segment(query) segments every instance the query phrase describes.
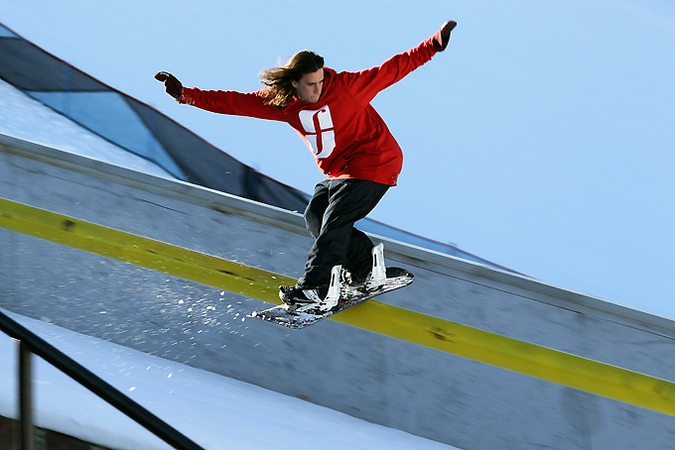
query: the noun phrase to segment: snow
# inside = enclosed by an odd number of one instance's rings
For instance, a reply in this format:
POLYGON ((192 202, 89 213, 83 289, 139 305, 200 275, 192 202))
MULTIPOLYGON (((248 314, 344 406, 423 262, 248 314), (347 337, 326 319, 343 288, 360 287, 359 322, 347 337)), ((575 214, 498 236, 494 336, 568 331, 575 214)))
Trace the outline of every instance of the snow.
MULTIPOLYGON (((77 361, 203 447, 209 449, 326 449, 453 449, 453 447, 369 422, 295 398, 178 363, 151 356, 135 350, 65 329, 52 324, 1 310, 8 315, 77 361)), ((71 435, 87 441, 120 449, 165 449, 169 446, 43 360, 34 357, 34 396, 36 425, 71 435)), ((17 382, 14 376, 19 346, 3 333, 0 337, 0 360, 6 361, 0 376, 0 416, 17 417, 16 404, 10 400, 17 397, 17 382)))

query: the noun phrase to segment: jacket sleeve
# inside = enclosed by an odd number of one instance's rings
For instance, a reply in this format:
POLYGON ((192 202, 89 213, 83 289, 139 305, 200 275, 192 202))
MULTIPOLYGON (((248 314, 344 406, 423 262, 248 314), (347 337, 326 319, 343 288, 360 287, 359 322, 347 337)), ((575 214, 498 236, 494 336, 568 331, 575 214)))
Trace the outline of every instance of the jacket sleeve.
POLYGON ((363 100, 368 103, 382 90, 399 81, 414 70, 429 61, 437 52, 433 45, 434 35, 408 51, 395 55, 387 60, 379 66, 356 72, 343 72, 342 74, 345 78, 347 83, 356 97, 363 100))
POLYGON ((259 91, 250 93, 243 93, 235 91, 221 90, 204 90, 194 87, 192 88, 184 88, 181 96, 178 100, 179 103, 191 105, 216 113, 232 115, 252 117, 262 119, 281 121, 280 109, 267 104, 263 95, 263 91, 259 91))

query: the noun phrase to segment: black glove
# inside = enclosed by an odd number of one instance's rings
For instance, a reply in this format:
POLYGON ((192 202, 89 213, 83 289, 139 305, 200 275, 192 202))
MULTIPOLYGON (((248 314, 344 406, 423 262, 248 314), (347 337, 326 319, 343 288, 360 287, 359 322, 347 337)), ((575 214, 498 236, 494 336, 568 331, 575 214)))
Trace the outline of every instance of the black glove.
POLYGON ((444 50, 447 46, 450 40, 450 36, 451 32, 457 24, 455 21, 448 21, 439 29, 433 37, 433 44, 435 49, 440 52, 444 50))
POLYGON ((166 92, 177 100, 181 97, 183 87, 181 83, 175 76, 168 72, 164 71, 161 71, 155 74, 155 79, 164 83, 166 92))

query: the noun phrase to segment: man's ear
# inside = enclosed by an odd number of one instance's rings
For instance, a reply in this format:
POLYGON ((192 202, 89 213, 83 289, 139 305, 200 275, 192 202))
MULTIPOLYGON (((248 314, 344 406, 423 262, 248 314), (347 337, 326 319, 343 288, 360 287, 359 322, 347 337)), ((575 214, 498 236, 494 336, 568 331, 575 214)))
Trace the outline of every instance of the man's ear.
POLYGON ((298 81, 292 80, 291 79, 291 83, 294 89, 297 89, 299 84, 298 81))

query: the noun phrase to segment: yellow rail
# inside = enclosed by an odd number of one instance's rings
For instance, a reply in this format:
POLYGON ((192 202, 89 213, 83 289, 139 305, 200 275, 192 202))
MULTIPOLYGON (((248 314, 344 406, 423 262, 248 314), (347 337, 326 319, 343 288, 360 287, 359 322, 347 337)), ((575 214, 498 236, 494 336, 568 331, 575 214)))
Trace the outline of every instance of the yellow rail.
MULTIPOLYGON (((675 416, 675 383, 515 339, 375 301, 371 300, 331 317, 335 321, 541 379, 648 409, 675 416)), ((271 303, 280 303, 277 294, 278 284, 292 284, 295 280, 264 270, 73 218, 5 199, 0 199, 0 227, 140 266, 271 303)))

